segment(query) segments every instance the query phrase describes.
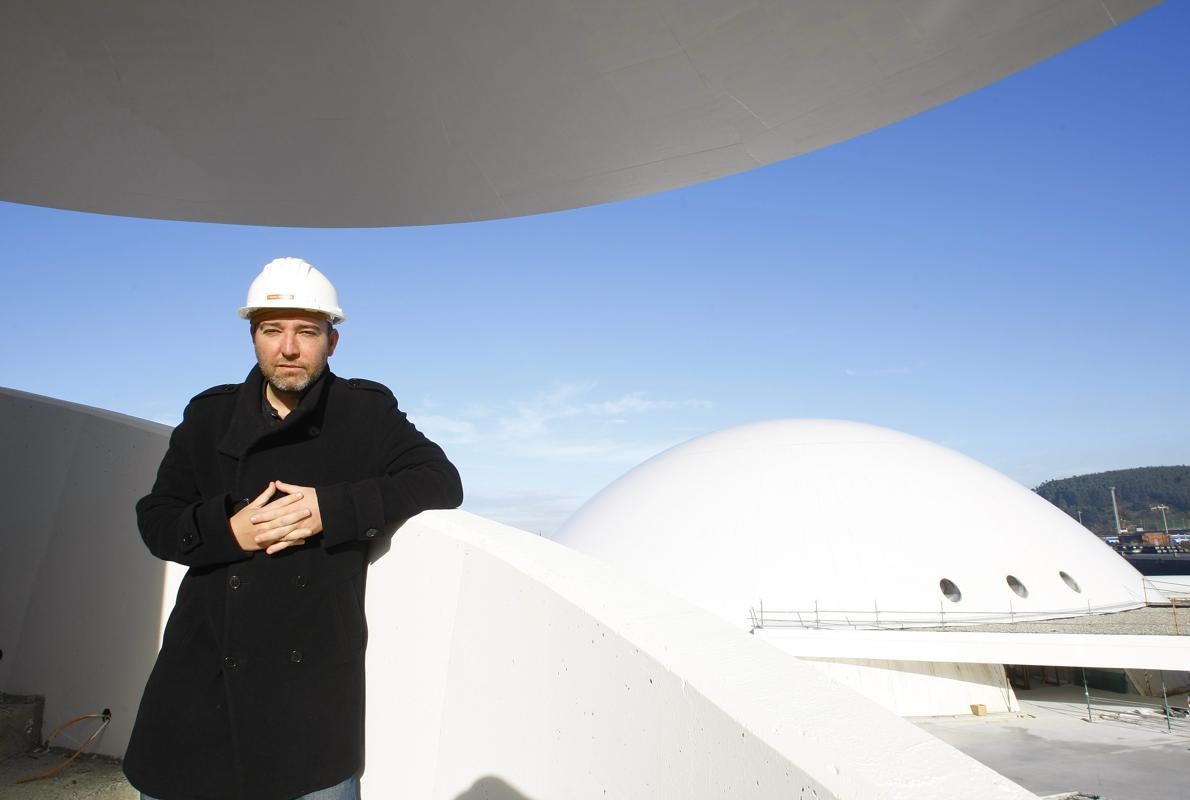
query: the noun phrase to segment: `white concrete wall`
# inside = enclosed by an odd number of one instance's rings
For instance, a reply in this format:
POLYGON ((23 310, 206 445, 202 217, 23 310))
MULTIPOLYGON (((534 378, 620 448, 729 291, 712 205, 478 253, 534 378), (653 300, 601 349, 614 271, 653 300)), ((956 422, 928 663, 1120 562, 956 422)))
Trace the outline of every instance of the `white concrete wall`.
POLYGON ((1076 634, 967 631, 873 630, 819 630, 788 628, 757 631, 757 635, 799 658, 880 659, 903 661, 1020 664, 1077 667, 1123 668, 1181 671, 1190 670, 1190 647, 1185 636, 1137 634, 1076 634))
POLYGON ((417 517, 398 532, 390 552, 374 566, 369 585, 369 762, 364 781, 365 796, 435 798, 751 798, 876 798, 1031 797, 1029 793, 804 664, 706 612, 630 578, 603 563, 543 539, 461 512, 431 512, 417 517))
POLYGON ((142 690, 159 645, 165 565, 150 556, 137 533, 133 503, 149 489, 168 440, 168 426, 12 390, 0 389, 0 436, 5 452, 0 464, 0 489, 4 514, 0 568, 0 691, 46 695, 45 732, 71 717, 112 708, 112 722, 92 750, 112 755, 124 753, 142 690))
POLYGON ((989 712, 1019 712, 1019 704, 1001 663, 993 664, 853 659, 803 659, 806 663, 838 682, 852 689, 896 714, 906 716, 970 715, 972 704, 984 704, 989 712))
POLYGON ((1148 674, 1159 696, 1161 674, 1165 675, 1168 689, 1190 685, 1185 668, 1190 667, 1190 649, 1180 636, 1007 633, 976 631, 867 630, 822 630, 787 628, 758 630, 754 635, 803 660, 886 708, 904 716, 924 716, 970 714, 970 704, 982 703, 991 711, 1018 711, 1017 699, 1001 665, 1006 663, 1118 668, 1137 666, 1149 669, 1128 670, 1129 677, 1148 674))

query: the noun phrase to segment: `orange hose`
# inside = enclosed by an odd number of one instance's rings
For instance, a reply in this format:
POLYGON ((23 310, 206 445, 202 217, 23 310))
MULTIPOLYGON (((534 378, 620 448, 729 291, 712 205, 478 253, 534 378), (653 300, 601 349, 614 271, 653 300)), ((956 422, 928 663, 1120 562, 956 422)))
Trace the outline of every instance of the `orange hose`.
POLYGON ((87 719, 102 719, 103 721, 85 742, 66 760, 54 766, 36 774, 15 781, 16 784, 23 784, 50 777, 63 769, 75 760, 109 724, 111 717, 110 709, 104 709, 103 713, 83 715, 70 720, 58 726, 46 740, 45 747, 49 748, 52 741, 62 731, 72 725, 87 719))

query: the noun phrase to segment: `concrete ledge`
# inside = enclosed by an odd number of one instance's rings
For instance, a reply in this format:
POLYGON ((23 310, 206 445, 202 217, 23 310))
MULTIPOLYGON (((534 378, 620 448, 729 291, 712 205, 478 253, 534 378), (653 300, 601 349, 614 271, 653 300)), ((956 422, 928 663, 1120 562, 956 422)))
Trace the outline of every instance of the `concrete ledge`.
POLYGON ((44 709, 44 698, 39 696, 11 695, 0 692, 0 760, 26 753, 34 749, 40 744, 44 709))
POLYGON ((786 629, 763 631, 762 638, 787 652, 801 657, 904 660, 909 661, 1010 664, 1035 664, 1053 666, 1127 668, 1190 670, 1190 636, 965 632, 953 631, 907 631, 786 629))
POLYGON ((368 768, 364 778, 365 796, 457 799, 474 797, 474 786, 499 782, 508 798, 745 798, 795 797, 892 799, 1027 798, 1032 794, 804 664, 713 615, 643 584, 596 560, 539 537, 462 512, 431 512, 417 517, 398 532, 390 552, 376 564, 369 581, 368 610, 372 638, 369 650, 368 768))

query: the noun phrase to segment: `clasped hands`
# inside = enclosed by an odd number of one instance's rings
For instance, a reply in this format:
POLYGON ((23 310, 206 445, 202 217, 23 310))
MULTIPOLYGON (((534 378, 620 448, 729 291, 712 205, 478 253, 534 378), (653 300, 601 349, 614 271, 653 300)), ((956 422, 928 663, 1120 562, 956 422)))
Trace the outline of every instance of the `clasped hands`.
POLYGON ((278 480, 270 482, 263 492, 229 519, 231 530, 242 550, 251 552, 263 549, 269 555, 274 555, 289 547, 303 545, 306 539, 324 530, 315 488, 288 484, 278 480), (279 492, 285 493, 274 501, 269 501, 279 492))

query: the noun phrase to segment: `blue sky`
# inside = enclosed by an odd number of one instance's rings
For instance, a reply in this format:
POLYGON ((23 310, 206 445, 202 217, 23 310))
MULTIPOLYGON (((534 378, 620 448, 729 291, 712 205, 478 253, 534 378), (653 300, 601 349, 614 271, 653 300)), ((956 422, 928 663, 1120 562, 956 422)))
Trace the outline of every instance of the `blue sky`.
POLYGON ((349 317, 331 367, 339 374, 379 379, 392 387, 415 423, 443 445, 464 474, 468 509, 547 535, 582 502, 639 461, 689 438, 736 424, 785 416, 854 419, 892 427, 955 448, 1030 486, 1048 478, 1115 468, 1190 462, 1190 376, 1190 90, 1190 4, 1171 2, 1119 28, 1004 81, 906 121, 797 159, 697 186, 603 206, 519 219, 436 227, 353 230, 275 229, 115 218, 0 203, 0 274, 16 316, 4 345, 4 385, 173 424, 188 398, 206 386, 241 379, 253 362, 246 326, 233 315, 261 264, 282 254, 305 257, 333 278, 349 317))

